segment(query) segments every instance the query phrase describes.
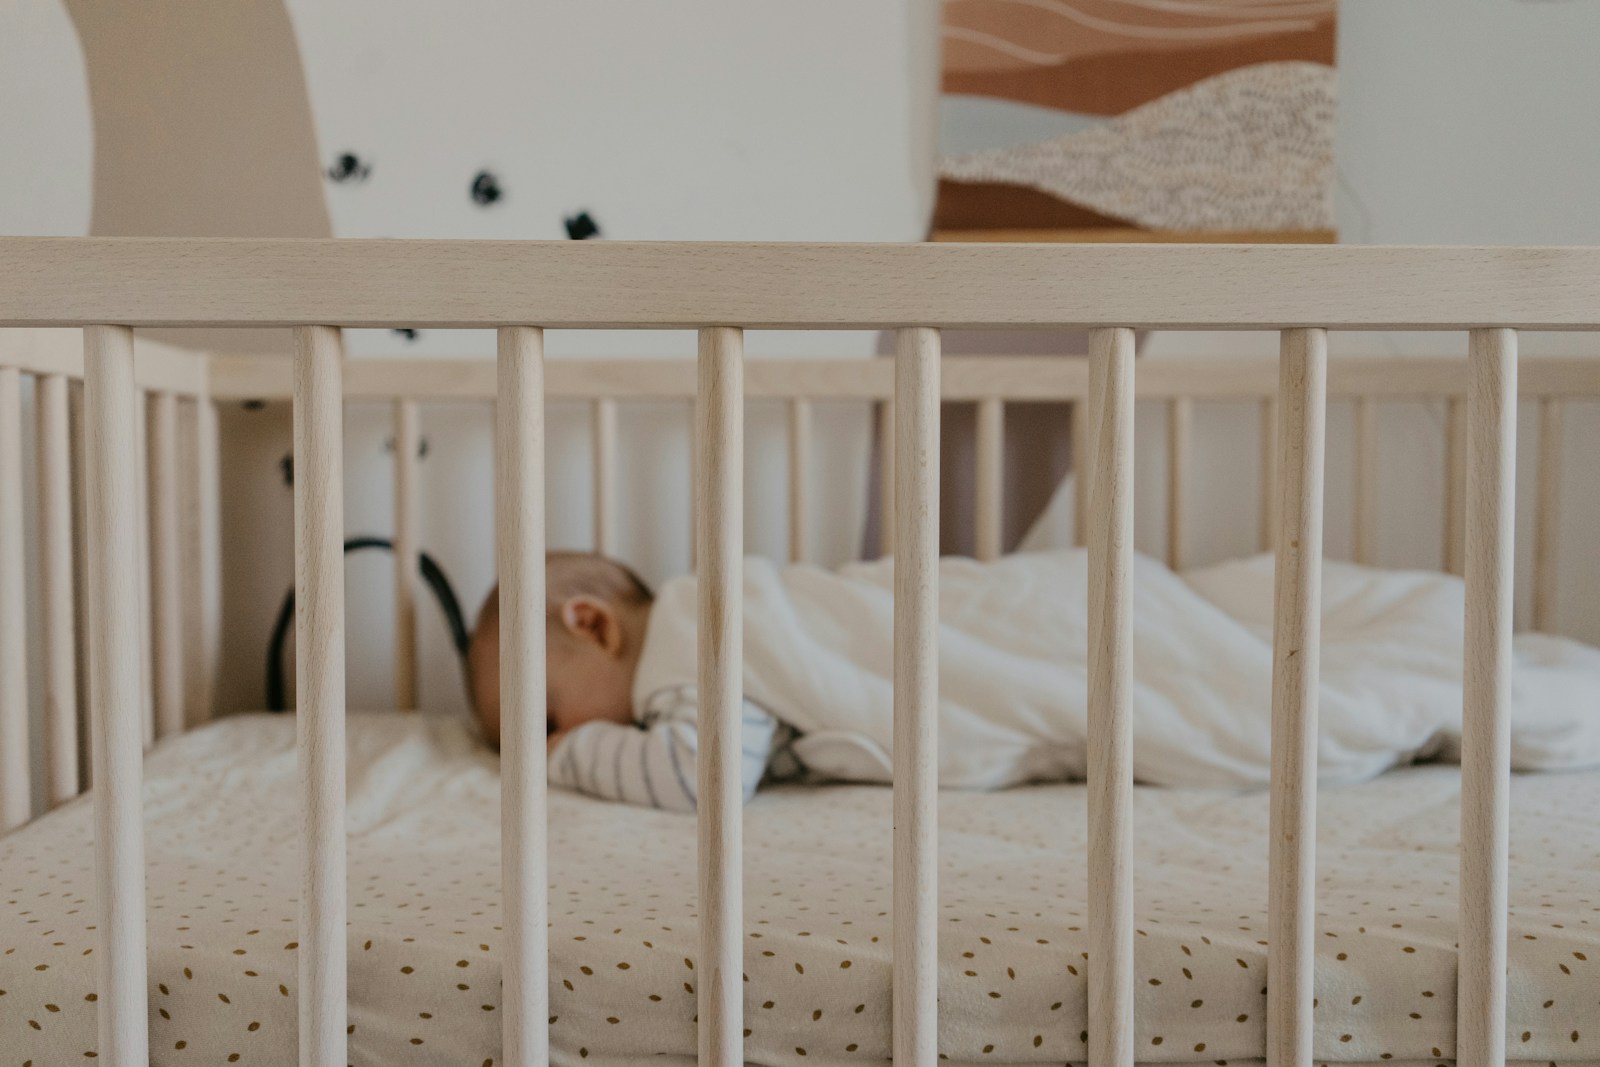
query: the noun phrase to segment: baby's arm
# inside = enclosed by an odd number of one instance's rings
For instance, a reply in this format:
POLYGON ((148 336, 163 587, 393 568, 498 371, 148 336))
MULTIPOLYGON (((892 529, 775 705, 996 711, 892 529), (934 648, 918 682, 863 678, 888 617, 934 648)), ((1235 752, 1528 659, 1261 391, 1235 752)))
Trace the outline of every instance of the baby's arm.
MULTIPOLYGON (((698 735, 696 717, 697 703, 693 686, 656 694, 647 706, 643 722, 632 726, 596 720, 575 728, 560 740, 550 753, 549 778, 552 784, 606 799, 676 811, 693 812, 696 808, 698 735)), ((743 702, 741 773, 744 800, 749 801, 764 774, 779 724, 771 714, 748 700, 743 702)))

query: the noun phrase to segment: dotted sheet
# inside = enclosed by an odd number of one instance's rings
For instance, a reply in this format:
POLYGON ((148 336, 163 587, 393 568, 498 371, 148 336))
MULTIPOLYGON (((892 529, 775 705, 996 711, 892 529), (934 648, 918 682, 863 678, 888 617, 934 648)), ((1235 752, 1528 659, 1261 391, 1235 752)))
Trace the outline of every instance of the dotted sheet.
MULTIPOLYGON (((500 1060, 498 762, 461 725, 407 714, 353 714, 349 720, 350 1063, 492 1065, 500 1060)), ((146 762, 152 1064, 295 1064, 298 847, 292 717, 236 716, 162 745, 146 762)), ((745 811, 746 1049, 751 1063, 807 1065, 882 1061, 889 1052, 891 794, 883 787, 837 787, 763 790, 745 811)), ((1083 789, 1060 785, 940 796, 940 1047, 951 1063, 1061 1063, 1082 1061, 1086 1020, 1083 789)), ((1320 794, 1316 1057, 1321 1063, 1431 1064, 1453 1056, 1458 770, 1421 766, 1320 794)), ((551 796, 551 1033, 556 1064, 691 1063, 695 1047, 694 820, 556 792, 551 796)), ((1249 1063, 1264 1056, 1267 796, 1136 789, 1137 1043, 1145 1063, 1249 1063)), ((1509 1058, 1566 1065, 1600 1058, 1600 773, 1521 775, 1514 778, 1509 1058)), ((91 808, 84 797, 0 842, 0 1064, 73 1065, 95 1051, 91 808)))

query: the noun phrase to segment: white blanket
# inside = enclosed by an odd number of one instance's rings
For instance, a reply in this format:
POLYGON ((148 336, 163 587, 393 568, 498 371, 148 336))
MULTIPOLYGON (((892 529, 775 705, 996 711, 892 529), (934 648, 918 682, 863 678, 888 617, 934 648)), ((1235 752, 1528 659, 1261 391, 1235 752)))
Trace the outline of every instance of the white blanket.
MULTIPOLYGON (((989 564, 951 557, 940 563, 939 758, 942 786, 991 789, 1028 781, 1081 779, 1085 769, 1087 646, 1087 560, 1083 550, 1014 555, 989 564)), ((1264 786, 1269 775, 1273 558, 1262 556, 1178 575, 1142 556, 1134 566, 1134 774, 1139 781, 1165 786, 1264 786)), ((1454 757, 1461 723, 1464 594, 1461 580, 1441 574, 1387 571, 1331 562, 1324 564, 1319 771, 1325 781, 1357 780, 1422 756, 1454 757)), ((888 781, 892 746, 892 560, 852 565, 839 572, 745 560, 744 692, 803 733, 796 752, 812 771, 843 780, 888 781)), ((1515 638, 1511 758, 1517 769, 1567 769, 1600 765, 1600 651, 1567 640, 1529 633, 1515 638)), ((667 582, 653 609, 634 690, 636 704, 661 688, 695 683, 696 586, 693 578, 667 582)))

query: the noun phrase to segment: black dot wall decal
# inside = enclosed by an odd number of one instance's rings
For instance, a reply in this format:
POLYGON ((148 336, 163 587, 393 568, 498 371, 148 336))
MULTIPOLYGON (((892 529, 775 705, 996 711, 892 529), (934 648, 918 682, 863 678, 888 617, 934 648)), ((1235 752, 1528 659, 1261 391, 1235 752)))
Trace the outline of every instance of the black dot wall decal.
POLYGON ((601 236, 600 228, 589 212, 581 211, 575 215, 565 218, 564 223, 568 238, 574 240, 584 240, 601 236))
POLYGON ((474 178, 470 187, 470 194, 473 201, 480 206, 488 206, 497 202, 502 198, 503 194, 497 178, 490 172, 486 170, 478 173, 474 178))
POLYGON ((328 179, 337 183, 362 183, 370 176, 371 166, 354 153, 346 152, 339 155, 331 166, 326 169, 325 174, 328 179))

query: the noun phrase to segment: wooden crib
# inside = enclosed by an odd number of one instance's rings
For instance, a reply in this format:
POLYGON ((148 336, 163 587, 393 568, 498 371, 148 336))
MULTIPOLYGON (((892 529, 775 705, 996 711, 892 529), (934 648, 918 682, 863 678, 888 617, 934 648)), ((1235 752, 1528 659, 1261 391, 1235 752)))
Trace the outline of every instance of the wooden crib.
POLYGON ((496 403, 503 696, 504 1060, 519 1067, 547 1062, 544 698, 544 412, 549 397, 593 402, 596 548, 610 550, 616 533, 616 402, 632 398, 691 398, 696 405, 695 518, 700 591, 700 1060, 741 1062, 740 606, 743 404, 751 396, 789 403, 791 556, 805 559, 812 401, 843 399, 885 404, 884 468, 895 576, 894 1054, 908 1064, 936 1062, 936 563, 940 400, 978 404, 978 554, 998 554, 1004 405, 1054 399, 1081 406, 1079 536, 1090 552, 1090 1064, 1133 1064, 1133 890, 1131 876, 1131 605, 1134 396, 1169 404, 1169 560, 1183 563, 1190 423, 1196 401, 1248 398, 1261 405, 1261 545, 1276 549, 1268 1051, 1273 1067, 1304 1067, 1311 1059, 1319 604, 1326 414, 1330 394, 1357 401, 1356 558, 1371 559, 1375 509, 1374 405, 1387 399, 1444 399, 1449 409, 1444 557, 1467 583, 1458 1062, 1480 1067, 1504 1062, 1513 454, 1518 392, 1541 403, 1534 622, 1548 627, 1554 605, 1561 405, 1600 394, 1600 360, 1517 360, 1517 329, 1600 329, 1600 249, 1145 246, 922 246, 97 239, 0 239, 0 327, 82 327, 82 346, 0 341, 0 826, 30 818, 26 642, 44 649, 50 802, 77 794, 77 664, 84 661, 96 819, 100 1060, 118 1067, 148 1062, 140 768, 147 727, 161 737, 209 714, 218 616, 217 401, 292 394, 294 411, 299 750, 304 860, 300 931, 300 1063, 345 1063, 344 655, 342 401, 361 397, 395 401, 399 703, 415 700, 416 402, 470 396, 496 403), (498 331, 497 361, 342 362, 341 327, 468 327, 498 331), (546 362, 544 329, 698 329, 699 360, 546 362), (744 361, 745 329, 897 330, 895 361, 744 361), (154 346, 135 355, 134 327, 293 326, 294 361, 208 359, 154 346), (1278 330, 1280 361, 1149 362, 1134 372, 1134 329, 1278 330), (1089 328, 1089 361, 939 358, 941 328, 1089 328), (1467 360, 1327 360, 1328 330, 1463 330, 1467 360), (42 618, 25 620, 19 374, 35 374, 42 618), (70 433, 69 380, 82 376, 82 436, 70 433))

